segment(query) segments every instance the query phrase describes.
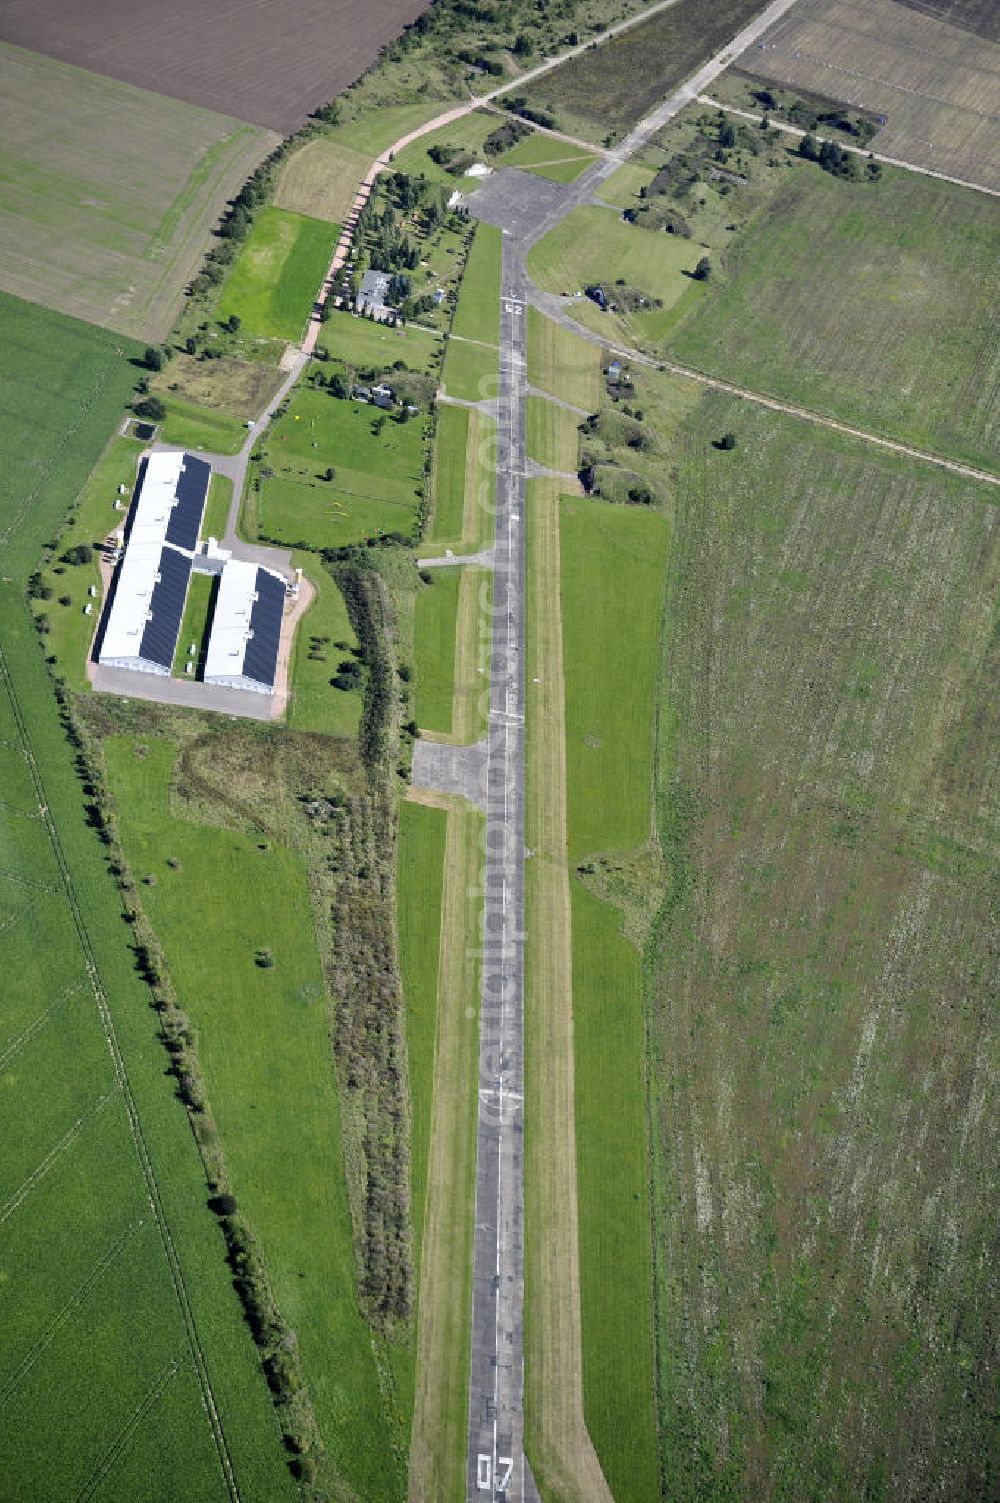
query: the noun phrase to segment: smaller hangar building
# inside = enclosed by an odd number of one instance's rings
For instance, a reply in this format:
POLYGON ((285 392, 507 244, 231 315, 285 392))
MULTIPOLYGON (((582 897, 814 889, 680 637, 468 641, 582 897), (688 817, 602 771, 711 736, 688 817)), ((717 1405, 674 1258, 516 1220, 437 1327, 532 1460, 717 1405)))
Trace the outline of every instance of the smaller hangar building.
POLYGON ((221 574, 204 671, 205 684, 271 694, 274 690, 287 583, 283 577, 264 567, 230 558, 221 574))

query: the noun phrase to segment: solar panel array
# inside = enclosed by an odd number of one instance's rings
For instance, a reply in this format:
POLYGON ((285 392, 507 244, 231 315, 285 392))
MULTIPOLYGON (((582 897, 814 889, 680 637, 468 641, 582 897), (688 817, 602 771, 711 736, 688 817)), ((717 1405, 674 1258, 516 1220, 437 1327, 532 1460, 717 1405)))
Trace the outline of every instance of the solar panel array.
POLYGON ((255 585, 256 599, 253 604, 250 621, 252 637, 247 641, 243 669, 243 675, 273 687, 275 678, 285 597, 285 583, 266 569, 258 568, 255 585))
POLYGON ((157 663, 169 670, 172 665, 183 614, 187 590, 192 567, 191 559, 165 546, 161 551, 156 579, 150 600, 149 615, 142 634, 139 656, 157 663))
POLYGON ((167 541, 192 552, 197 546, 212 469, 209 464, 189 453, 185 453, 176 488, 176 502, 171 509, 166 535, 167 541))

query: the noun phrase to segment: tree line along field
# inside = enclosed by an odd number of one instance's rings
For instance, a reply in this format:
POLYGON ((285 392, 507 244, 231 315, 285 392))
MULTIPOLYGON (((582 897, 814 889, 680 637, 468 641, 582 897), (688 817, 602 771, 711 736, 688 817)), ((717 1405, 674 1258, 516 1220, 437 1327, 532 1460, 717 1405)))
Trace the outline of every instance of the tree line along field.
POLYGON ((209 234, 225 202, 277 140, 272 133, 224 115, 197 108, 0 43, 0 111, 5 142, 5 193, 0 215, 0 280, 5 290, 138 338, 162 338, 176 317, 185 285, 197 268, 209 234))
POLYGON ((168 1077, 147 990, 136 975, 118 892, 90 822, 24 590, 47 539, 56 531, 102 448, 135 378, 127 359, 136 349, 99 330, 2 295, 5 338, 0 357, 5 448, 0 525, 7 580, 0 597, 0 752, 5 802, 0 814, 2 954, 6 974, 18 977, 0 1015, 5 1151, 0 1233, 4 1351, 0 1372, 2 1469, 23 1496, 73 1496, 100 1488, 102 1498, 133 1499, 156 1471, 193 1496, 228 1498, 220 1457, 227 1454, 241 1497, 292 1498, 272 1409, 227 1272, 199 1157, 168 1077), (213 1435, 205 1393, 213 1399, 218 1429, 213 1435))
POLYGON ((0 31, 4 40, 204 109, 219 110, 286 136, 296 129, 311 111, 335 97, 374 61, 380 49, 421 12, 421 0, 368 0, 361 15, 351 0, 306 0, 292 14, 263 7, 250 0, 228 0, 208 11, 194 0, 183 0, 157 15, 135 12, 121 0, 88 14, 66 0, 15 0, 4 8, 0 31))
POLYGON ((999 1287, 989 1188, 997 1176, 992 991, 1000 834, 995 769, 998 511, 988 490, 744 404, 710 395, 681 430, 659 712, 658 825, 666 863, 666 894, 647 956, 660 1415, 665 1485, 670 1496, 841 1497, 987 1496, 998 1464, 992 1422, 992 1317, 999 1287), (738 438, 730 455, 712 448, 711 437, 728 427, 738 438))
POLYGON ((743 54, 739 64, 764 80, 773 80, 866 109, 882 123, 871 144, 876 152, 996 190, 1000 187, 1000 164, 996 128, 996 79, 1000 56, 1000 37, 994 36, 979 33, 897 0, 801 0, 766 33, 762 43, 743 54))

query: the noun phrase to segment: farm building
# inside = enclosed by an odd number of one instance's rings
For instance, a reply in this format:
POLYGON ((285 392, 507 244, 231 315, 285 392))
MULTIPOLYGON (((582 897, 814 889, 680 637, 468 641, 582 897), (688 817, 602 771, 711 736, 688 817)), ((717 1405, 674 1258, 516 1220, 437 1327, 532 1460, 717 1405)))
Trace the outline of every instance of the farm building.
POLYGON ((109 666, 168 676, 173 662, 210 479, 210 465, 189 453, 152 453, 143 463, 125 543, 125 552, 116 578, 99 654, 100 663, 109 666))
POLYGON ((226 563, 221 575, 205 665, 204 678, 207 684, 271 694, 274 689, 286 589, 284 578, 270 570, 252 563, 232 559, 226 563))
POLYGON ((392 317, 394 311, 387 302, 391 278, 390 273, 375 269, 370 269, 364 273, 356 299, 356 309, 359 314, 366 315, 370 313, 380 321, 392 317))

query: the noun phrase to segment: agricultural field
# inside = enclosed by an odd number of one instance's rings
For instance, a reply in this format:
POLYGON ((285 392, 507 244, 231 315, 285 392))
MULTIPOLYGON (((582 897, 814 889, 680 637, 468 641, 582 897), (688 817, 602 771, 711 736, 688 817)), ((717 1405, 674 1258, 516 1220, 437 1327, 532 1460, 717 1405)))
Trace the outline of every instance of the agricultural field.
POLYGON ((422 470, 422 421, 418 416, 405 423, 369 404, 335 398, 323 391, 299 386, 285 415, 268 429, 257 471, 260 478, 260 496, 255 498, 261 536, 275 542, 317 550, 336 547, 387 532, 411 533, 417 518, 422 470), (335 471, 331 481, 324 478, 328 469, 335 471))
POLYGON ((901 0, 902 4, 921 13, 969 30, 990 41, 1000 42, 1000 16, 991 0, 901 0))
POLYGON ((703 62, 733 37, 761 7, 756 0, 719 0, 708 14, 701 0, 679 0, 679 4, 649 18, 598 48, 584 52, 525 88, 530 105, 552 116, 558 128, 596 143, 610 144, 622 136, 703 62))
POLYGON ((643 1060, 645 1047, 640 929, 623 936, 623 911, 645 906, 630 889, 645 883, 657 863, 646 851, 652 823, 654 721, 668 525, 663 513, 564 498, 560 518, 560 584, 565 685, 567 856, 577 875, 571 892, 575 1099, 580 1220, 580 1266, 584 1407, 587 1424, 616 1503, 642 1503, 658 1490, 648 1161, 643 1060), (622 696, 618 677, 607 671, 609 648, 628 659, 629 693, 622 696))
POLYGON ((715 1494, 745 1497, 985 1496, 994 1473, 992 1316, 999 1291, 989 1187, 997 1178, 991 1001, 1000 823, 990 745, 995 743, 1000 515, 989 490, 728 398, 706 397, 681 436, 661 686, 658 804, 668 894, 653 935, 649 1002, 661 1421, 666 1491, 680 1501, 715 1494), (730 428, 738 448, 720 454, 710 440, 730 428))
POLYGON ((337 230, 324 221, 268 205, 260 210, 221 293, 217 315, 222 321, 237 315, 246 334, 295 342, 301 339, 337 239, 337 230))
POLYGON ((981 195, 894 169, 875 183, 845 181, 804 163, 783 175, 761 210, 722 253, 720 268, 671 334, 667 348, 680 360, 766 393, 795 401, 957 459, 987 465, 995 461, 998 418, 993 393, 1000 367, 1000 352, 990 318, 996 301, 999 236, 995 207, 981 195))
POLYGON ((761 43, 741 56, 740 67, 755 75, 867 110, 883 125, 870 143, 875 151, 968 182, 1000 190, 1000 156, 996 128, 996 79, 1000 61, 1000 38, 976 32, 895 0, 802 0, 766 33, 761 43))
POLYGON ((259 828, 239 828, 195 819, 189 803, 179 811, 171 789, 179 777, 177 748, 164 738, 111 736, 104 740, 104 754, 127 857, 143 886, 143 903, 163 949, 177 995, 198 1033, 200 1061, 236 1197, 258 1236, 278 1306, 295 1333, 321 1433, 338 1472, 366 1499, 395 1499, 400 1488, 369 1332, 355 1304, 353 1235, 343 1172, 340 1111, 331 1067, 327 1010, 304 865, 296 850, 259 828), (211 956, 190 941, 193 914, 212 928, 211 956))
MULTIPOLYGON (((0 43, 0 117, 5 145, 5 191, 0 213, 0 282, 4 290, 140 339, 164 337, 179 311, 184 288, 196 270, 225 202, 278 140, 273 134, 222 114, 200 109, 0 43)), ((0 31, 10 31, 11 9, 5 8, 0 31)))
POLYGON ((326 134, 308 142, 288 158, 281 171, 273 201, 276 208, 308 216, 340 226, 347 220, 359 187, 372 162, 373 152, 348 148, 326 134))
POLYGON ((148 990, 136 973, 118 891, 90 821, 23 588, 100 457, 134 381, 138 348, 85 324, 0 295, 5 337, 0 354, 0 399, 5 415, 0 521, 7 581, 0 597, 0 759, 5 802, 0 818, 4 966, 19 982, 5 999, 0 1034, 5 1141, 0 1312, 6 1339, 0 1373, 0 1463, 23 1497, 76 1496, 100 1489, 101 1498, 132 1500, 154 1474, 190 1497, 227 1499, 221 1461, 228 1456, 241 1497, 294 1500, 272 1405, 231 1284, 197 1149, 166 1068, 148 990))
POLYGON ((94 71, 204 108, 221 110, 285 136, 295 130, 314 109, 332 99, 374 61, 380 49, 423 9, 421 0, 367 0, 362 17, 351 0, 304 0, 292 15, 245 0, 233 0, 208 10, 196 0, 181 0, 159 14, 137 13, 120 2, 87 11, 67 0, 11 0, 0 19, 0 38, 94 71))

